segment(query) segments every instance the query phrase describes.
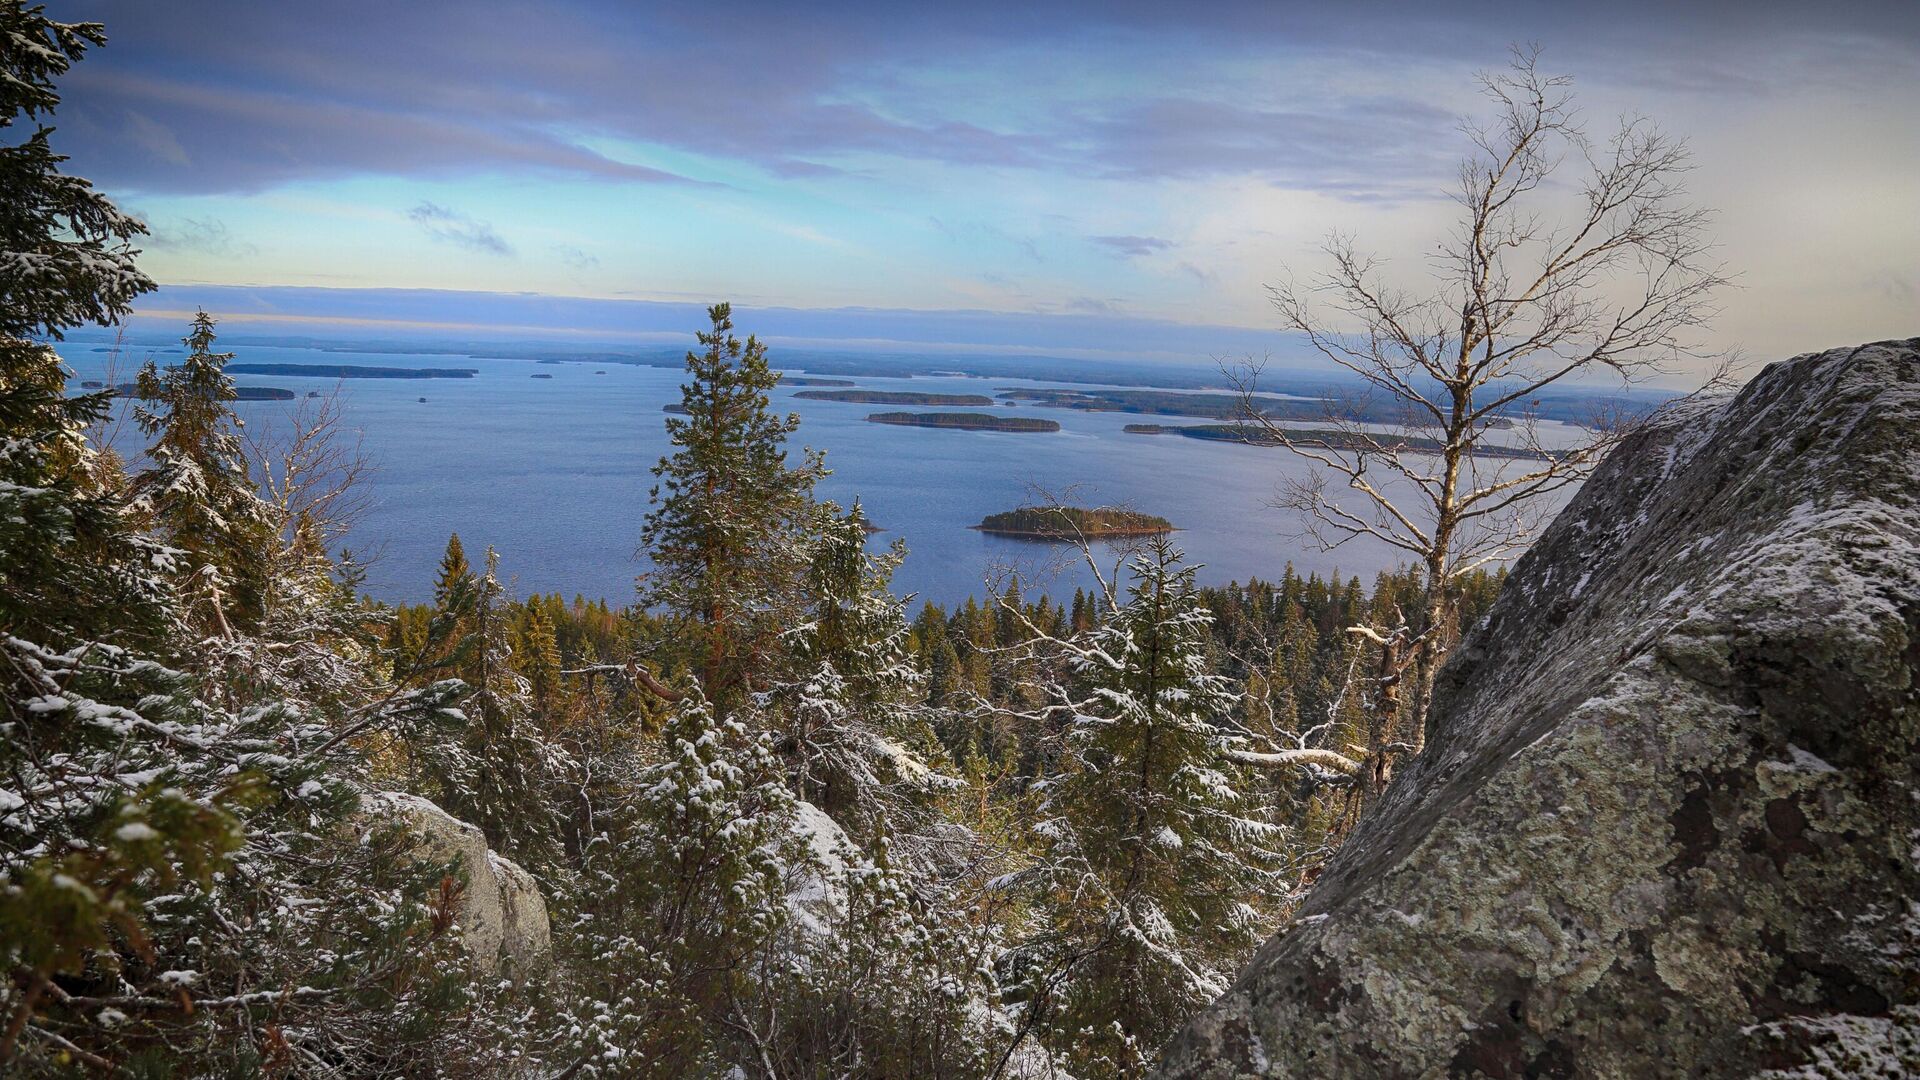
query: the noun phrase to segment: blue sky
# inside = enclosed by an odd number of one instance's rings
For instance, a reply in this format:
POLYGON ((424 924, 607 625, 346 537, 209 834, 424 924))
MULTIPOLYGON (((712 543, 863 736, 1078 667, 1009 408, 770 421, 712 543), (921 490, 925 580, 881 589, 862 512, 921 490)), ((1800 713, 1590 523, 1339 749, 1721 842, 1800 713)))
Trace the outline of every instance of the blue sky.
MULTIPOLYGON (((168 2, 51 3, 56 16, 105 21, 111 42, 68 77, 57 142, 75 165, 152 224, 146 268, 164 283, 507 293, 679 302, 728 298, 755 307, 1000 313, 1003 339, 1062 317, 1093 351, 1127 352, 1142 326, 1192 325, 1194 354, 1272 325, 1263 287, 1291 269, 1312 271, 1312 246, 1335 227, 1388 255, 1411 281, 1449 222, 1460 116, 1477 110, 1472 73, 1501 64, 1510 41, 1537 41, 1547 68, 1570 73, 1595 129, 1636 111, 1693 141, 1697 200, 1718 209, 1722 258, 1739 276, 1711 342, 1766 357, 1920 329, 1920 4, 913 4, 357 3, 168 2)), ((379 320, 485 321, 486 302, 389 292, 379 320)), ((343 317, 352 304, 302 292, 301 315, 343 317)), ((297 312, 264 304, 261 322, 297 312)))

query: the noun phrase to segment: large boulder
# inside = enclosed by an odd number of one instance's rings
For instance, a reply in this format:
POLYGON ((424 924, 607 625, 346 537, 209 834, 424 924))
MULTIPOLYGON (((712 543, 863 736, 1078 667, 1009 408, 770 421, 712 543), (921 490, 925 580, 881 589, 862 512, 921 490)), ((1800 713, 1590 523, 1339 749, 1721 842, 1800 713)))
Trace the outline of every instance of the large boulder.
POLYGON ((413 839, 411 854, 422 861, 456 863, 464 879, 456 920, 465 946, 479 969, 490 974, 503 966, 521 974, 544 964, 551 952, 550 927, 545 901, 532 874, 490 850, 480 828, 455 818, 429 799, 394 791, 367 794, 361 801, 360 821, 363 828, 398 827, 413 839))
POLYGON ((1771 365, 1734 399, 1675 405, 1618 449, 1517 566, 1490 615, 1443 671, 1425 755, 1405 769, 1331 863, 1291 925, 1261 950, 1229 994, 1191 1024, 1164 1052, 1162 1075, 1181 1078, 1396 1076, 1900 1076, 1920 1074, 1920 519, 1920 338, 1838 350, 1771 365))

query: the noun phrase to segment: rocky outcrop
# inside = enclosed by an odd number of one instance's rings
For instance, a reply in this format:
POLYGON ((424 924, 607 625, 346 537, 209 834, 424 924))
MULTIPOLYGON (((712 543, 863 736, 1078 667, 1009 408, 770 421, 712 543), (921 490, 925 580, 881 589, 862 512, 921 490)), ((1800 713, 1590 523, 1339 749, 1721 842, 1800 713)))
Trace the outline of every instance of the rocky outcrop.
POLYGON ((480 828, 453 817, 431 801, 408 793, 380 792, 363 797, 359 816, 364 827, 396 826, 414 839, 413 856, 426 862, 456 862, 465 879, 456 919, 465 945, 480 970, 489 974, 502 968, 523 973, 545 963, 551 953, 550 926, 545 901, 534 878, 527 871, 489 849, 480 828))
POLYGON ((1679 404, 1622 444, 1520 563, 1488 618, 1444 670, 1426 754, 1406 769, 1328 867, 1293 924, 1263 948, 1230 992, 1166 1049, 1162 1075, 1181 1078, 1396 1076, 1899 1076, 1920 1074, 1920 540, 1920 338, 1811 355, 1770 366, 1734 399, 1679 404))

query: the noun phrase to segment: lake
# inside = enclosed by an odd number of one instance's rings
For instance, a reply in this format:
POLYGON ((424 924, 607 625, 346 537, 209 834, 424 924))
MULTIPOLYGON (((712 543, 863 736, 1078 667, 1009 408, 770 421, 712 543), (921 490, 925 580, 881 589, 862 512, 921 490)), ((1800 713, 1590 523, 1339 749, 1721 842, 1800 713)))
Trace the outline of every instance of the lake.
MULTIPOLYGON (((661 406, 679 399, 680 370, 615 364, 553 364, 432 354, 338 352, 307 348, 235 345, 236 362, 476 368, 475 379, 337 380, 283 375, 235 375, 237 384, 342 393, 349 417, 378 466, 369 509, 350 537, 350 547, 371 557, 366 591, 387 602, 426 600, 449 532, 459 532, 471 558, 492 544, 515 594, 556 592, 627 603, 645 566, 635 550, 652 480, 649 470, 669 450, 661 406)), ((928 408, 794 399, 804 387, 781 386, 772 395, 775 407, 803 419, 795 444, 823 449, 832 472, 820 493, 845 504, 858 497, 877 526, 876 546, 904 538, 910 552, 895 580, 896 591, 947 604, 982 595, 1010 569, 1056 596, 1092 581, 1073 548, 988 535, 969 528, 988 514, 1032 503, 1042 491, 1079 506, 1121 504, 1170 519, 1203 584, 1278 576, 1289 561, 1300 571, 1370 577, 1403 561, 1385 545, 1356 540, 1330 553, 1301 537, 1294 517, 1269 505, 1284 478, 1305 476, 1305 464, 1281 449, 1123 432, 1127 423, 1206 421, 1022 406, 992 412, 1058 420, 1060 433, 993 433, 874 424, 864 419, 871 412, 928 408)), ((994 395, 999 388, 1069 385, 999 377, 922 377, 852 379, 862 389, 994 395)), ((79 379, 131 378, 135 364, 122 357, 111 372, 97 341, 72 341, 59 347, 79 379)), ((235 406, 242 417, 263 417, 297 403, 246 401, 235 406)), ((799 374, 803 358, 774 351, 775 364, 799 374)), ((964 356, 941 359, 963 369, 964 356)))

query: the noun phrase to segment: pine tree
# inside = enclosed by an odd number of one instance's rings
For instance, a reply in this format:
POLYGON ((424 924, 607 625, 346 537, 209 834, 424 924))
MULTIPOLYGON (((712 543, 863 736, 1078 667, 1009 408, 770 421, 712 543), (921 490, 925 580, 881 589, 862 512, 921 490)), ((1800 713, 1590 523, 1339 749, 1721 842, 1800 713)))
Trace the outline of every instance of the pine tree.
POLYGON ((146 451, 150 466, 135 477, 132 487, 135 508, 183 558, 179 568, 187 595, 205 603, 208 616, 203 625, 231 637, 236 627, 252 626, 264 614, 270 558, 278 531, 266 504, 259 497, 238 436, 239 422, 230 408, 238 393, 224 369, 234 354, 213 352, 214 319, 200 310, 184 343, 190 351, 179 366, 162 370, 150 359, 138 374, 136 418, 142 431, 154 440, 146 451))
POLYGON ((743 344, 733 333, 730 304, 710 307, 711 330, 698 335, 705 352, 687 354, 682 397, 685 418, 669 417, 665 423, 676 451, 653 469, 660 482, 651 492, 653 507, 642 530, 642 546, 655 567, 642 581, 642 602, 663 607, 690 624, 698 656, 695 665, 705 694, 723 716, 763 673, 757 671, 797 612, 807 533, 813 523, 812 488, 826 470, 815 453, 797 468, 789 464, 785 443, 798 426, 798 416, 774 416, 766 395, 780 377, 768 367, 765 346, 752 336, 743 344))
POLYGON ((1141 1075, 1180 1020, 1225 991, 1230 973, 1258 941, 1265 923, 1255 904, 1278 879, 1280 830, 1264 821, 1244 793, 1250 780, 1230 755, 1241 741, 1224 728, 1237 709, 1236 696, 1207 663, 1205 649, 1211 616, 1194 595, 1194 570, 1161 538, 1133 563, 1129 599, 1074 649, 1079 681, 1074 723, 1067 736, 1067 770, 1044 786, 1041 832, 1047 849, 1043 866, 1034 874, 1044 923, 1011 960, 1022 981, 1028 1020, 1073 1062, 1099 1076, 1141 1075))

